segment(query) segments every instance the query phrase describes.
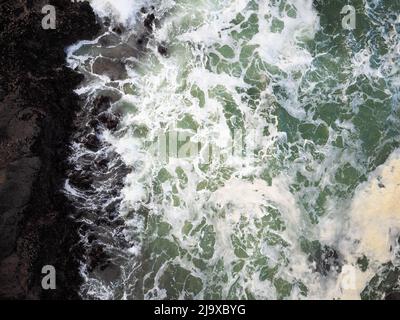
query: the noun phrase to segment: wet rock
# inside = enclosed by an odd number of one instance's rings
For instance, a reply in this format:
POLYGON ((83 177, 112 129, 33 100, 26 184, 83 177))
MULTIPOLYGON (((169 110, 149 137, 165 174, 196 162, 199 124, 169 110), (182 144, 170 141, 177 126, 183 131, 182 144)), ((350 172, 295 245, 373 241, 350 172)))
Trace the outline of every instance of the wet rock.
POLYGON ((324 275, 326 275, 331 271, 337 272, 340 273, 341 271, 342 264, 339 260, 339 256, 336 250, 328 246, 323 246, 312 258, 316 263, 316 271, 324 275))
POLYGON ((400 290, 398 291, 396 291, 390 292, 386 294, 384 299, 387 300, 400 300, 400 290))
POLYGON ((97 90, 96 95, 99 96, 107 96, 111 104, 121 99, 122 95, 118 90, 108 89, 99 89, 101 90, 97 90))
POLYGON ((368 258, 364 255, 360 257, 357 260, 357 265, 361 271, 365 272, 368 268, 369 264, 369 262, 368 258))
POLYGON ((0 126, 1 130, 0 157, 0 170, 3 176, 0 183, 0 246, 0 299, 65 299, 78 298, 78 289, 80 285, 79 264, 76 258, 80 250, 71 250, 77 242, 78 226, 68 218, 73 211, 67 200, 59 191, 64 183, 65 157, 72 128, 74 113, 79 108, 79 99, 73 91, 82 80, 82 76, 65 67, 65 48, 81 39, 91 39, 99 30, 94 13, 88 3, 73 3, 67 0, 51 0, 57 8, 57 29, 49 31, 41 27, 40 20, 43 16, 41 11, 47 0, 28 1, 14 0, 16 1, 1 1, 0 10, 0 126), (55 265, 57 272, 57 290, 43 291, 41 285, 41 268, 47 264, 55 265))
POLYGON ((118 24, 112 28, 112 31, 119 35, 121 35, 125 30, 124 26, 122 24, 118 24))
POLYGON ((308 254, 308 260, 312 263, 314 267, 314 271, 326 276, 331 272, 335 272, 340 273, 342 268, 342 263, 339 255, 335 249, 331 247, 326 245, 322 245, 318 240, 310 241, 304 238, 301 241, 301 247, 304 252, 308 254))
POLYGON ((74 171, 68 176, 70 183, 77 187, 81 189, 88 189, 92 186, 93 180, 93 178, 87 173, 78 171, 74 171))
POLYGON ((128 44, 122 43, 124 44, 119 44, 114 47, 110 48, 102 48, 99 50, 101 53, 103 57, 119 60, 125 59, 131 57, 138 57, 139 55, 139 50, 136 48, 128 44))
POLYGON ((104 17, 103 20, 103 24, 105 27, 109 27, 111 24, 111 19, 108 17, 104 17))
POLYGON ((140 36, 139 36, 136 41, 136 43, 139 47, 143 47, 142 48, 146 46, 149 40, 148 36, 144 34, 140 36))
POLYGON ((101 160, 97 160, 96 163, 97 167, 101 168, 103 169, 108 167, 108 160, 106 159, 99 159, 101 160))
POLYGON ((121 61, 108 58, 104 57, 99 57, 94 61, 92 69, 94 73, 101 75, 105 75, 109 77, 112 81, 117 80, 123 80, 127 78, 127 73, 126 69, 124 65, 121 61))
POLYGON ((88 244, 89 243, 91 243, 96 240, 96 236, 93 234, 89 234, 87 237, 88 244))
POLYGON ((8 136, 7 130, 8 131, 6 126, 4 125, 5 126, 0 126, 0 144, 2 141, 6 141, 8 136))
POLYGON ((152 13, 147 15, 144 21, 144 25, 147 30, 151 32, 153 31, 153 26, 154 28, 156 19, 154 14, 152 13))
POLYGON ((118 202, 114 201, 112 202, 105 207, 105 211, 110 214, 115 213, 117 210, 119 205, 118 202))
POLYGON ((22 215, 24 207, 28 205, 31 195, 31 191, 33 182, 38 173, 40 166, 40 161, 38 157, 31 158, 22 158, 10 164, 7 169, 4 181, 0 186, 0 210, 1 214, 0 235, 0 260, 12 253, 15 248, 17 233, 17 227, 22 215))
POLYGON ((99 114, 108 110, 111 106, 111 99, 109 96, 105 96, 101 95, 95 99, 93 103, 92 114, 99 114))
POLYGON ((100 148, 101 144, 100 140, 99 140, 95 134, 91 134, 87 136, 83 141, 84 144, 89 150, 96 151, 100 148))
POLYGON ((391 262, 390 262, 383 265, 370 281, 361 293, 361 298, 365 300, 378 300, 382 299, 391 300, 396 300, 400 298, 400 286, 399 282, 400 278, 400 268, 396 266, 391 262))
POLYGON ((102 36, 99 40, 99 44, 103 46, 117 46, 120 42, 121 41, 120 37, 114 34, 108 34, 104 36, 102 36))
MULTIPOLYGON (((88 153, 84 153, 79 159, 79 161, 83 167, 86 164, 92 164, 95 158, 95 154, 88 153)), ((75 168, 73 167, 69 169, 72 169, 74 172, 75 168)))
POLYGON ((110 261, 109 261, 101 266, 100 267, 98 273, 100 277, 101 278, 105 281, 110 282, 119 279, 121 276, 121 268, 115 264, 110 261))
POLYGON ((91 119, 88 123, 88 124, 91 128, 98 129, 99 125, 100 127, 100 122, 96 119, 91 119))
POLYGON ((98 244, 92 246, 90 252, 89 250, 88 263, 88 270, 91 272, 97 267, 101 264, 105 262, 104 261, 108 259, 108 257, 104 249, 103 245, 98 244))
POLYGON ((168 55, 168 51, 167 47, 163 45, 159 45, 157 49, 158 49, 158 51, 162 56, 166 56, 168 55))
POLYGON ((106 173, 104 176, 105 179, 109 179, 109 178, 113 177, 115 182, 115 186, 122 185, 123 187, 123 181, 125 176, 132 172, 132 168, 128 167, 119 159, 118 160, 114 165, 115 170, 106 173))
POLYGON ((105 111, 98 116, 98 120, 105 125, 107 129, 111 130, 115 130, 117 127, 119 123, 119 119, 114 115, 105 111))

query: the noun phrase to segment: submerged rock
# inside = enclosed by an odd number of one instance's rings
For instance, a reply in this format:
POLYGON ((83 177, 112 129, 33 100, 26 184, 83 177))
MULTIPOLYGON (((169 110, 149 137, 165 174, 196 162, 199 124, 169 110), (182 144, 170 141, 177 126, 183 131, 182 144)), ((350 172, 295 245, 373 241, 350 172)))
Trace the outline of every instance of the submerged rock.
POLYGON ((168 55, 168 51, 167 47, 163 45, 159 45, 158 47, 158 51, 162 56, 166 56, 168 55))
POLYGON ((89 175, 87 173, 78 171, 74 171, 68 176, 70 183, 79 188, 84 189, 89 189, 91 186, 93 182, 93 178, 89 175))
POLYGON ((111 106, 111 98, 108 96, 101 95, 94 100, 92 110, 92 114, 99 114, 108 110, 111 106))
POLYGON ((103 36, 99 39, 99 44, 103 46, 114 46, 119 45, 120 41, 121 43, 121 38, 118 36, 114 34, 107 34, 103 36))
POLYGON ((125 31, 125 27, 121 24, 120 23, 116 25, 112 28, 112 31, 119 35, 120 35, 125 31))
POLYGON ((324 276, 331 272, 335 272, 340 273, 342 268, 343 264, 338 253, 335 249, 331 247, 326 245, 322 245, 318 240, 310 241, 304 238, 301 241, 301 247, 304 252, 308 254, 308 259, 313 265, 314 271, 319 273, 324 276))
POLYGON ((121 277, 121 267, 115 264, 110 261, 107 261, 107 262, 101 265, 96 272, 100 278, 107 282, 115 281, 121 277))
POLYGON ((119 123, 119 119, 114 115, 108 112, 103 112, 98 116, 98 120, 105 125, 106 128, 110 130, 115 130, 117 127, 119 123))
POLYGON ((114 47, 112 47, 102 48, 98 50, 100 51, 102 56, 105 57, 112 59, 115 59, 116 61, 124 59, 128 57, 135 57, 139 56, 139 50, 136 48, 130 45, 123 43, 119 44, 114 47))
POLYGON ((92 271, 105 261, 108 257, 104 249, 104 245, 98 244, 96 244, 92 246, 90 252, 89 250, 88 263, 88 271, 92 271))
POLYGON ((96 134, 90 134, 85 138, 83 142, 86 147, 90 150, 95 151, 99 149, 101 145, 101 143, 99 139, 97 138, 96 134))
POLYGON ((155 15, 152 13, 147 15, 144 21, 144 25, 147 30, 151 32, 153 31, 153 27, 155 26, 156 20, 155 15))
POLYGON ((394 291, 392 292, 386 293, 384 299, 387 300, 400 300, 400 288, 398 291, 394 291))
POLYGON ((101 75, 105 75, 109 77, 112 81, 117 80, 122 80, 127 78, 127 73, 126 69, 124 65, 121 61, 104 57, 99 57, 94 61, 92 69, 94 73, 101 75))
POLYGON ((400 277, 400 268, 394 265, 390 262, 381 267, 377 274, 372 278, 364 289, 361 293, 361 298, 365 300, 376 300, 381 299, 392 300, 396 300, 400 299, 400 285, 399 281, 400 277))

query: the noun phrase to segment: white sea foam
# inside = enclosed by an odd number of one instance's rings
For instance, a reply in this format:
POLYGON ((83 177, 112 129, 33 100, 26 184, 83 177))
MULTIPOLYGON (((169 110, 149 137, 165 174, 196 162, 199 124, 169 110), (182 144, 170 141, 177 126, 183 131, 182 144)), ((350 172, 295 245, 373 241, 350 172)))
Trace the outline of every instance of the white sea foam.
POLYGON ((126 25, 131 25, 135 23, 137 13, 139 12, 142 7, 148 5, 149 1, 147 0, 91 0, 90 3, 97 15, 101 17, 106 17, 113 16, 117 21, 126 25))
MULTIPOLYGON (((154 272, 151 265, 139 275, 145 279, 154 278, 153 287, 142 294, 147 298, 168 298, 168 291, 163 286, 163 278, 171 264, 178 265, 205 284, 193 298, 205 298, 208 287, 216 284, 214 269, 221 259, 227 279, 220 294, 226 299, 237 283, 258 298, 279 298, 281 294, 275 281, 262 279, 262 270, 254 263, 261 257, 271 269, 276 267, 275 279, 294 286, 287 298, 303 298, 298 282, 302 281, 308 289, 307 298, 360 298, 360 293, 379 265, 391 259, 390 242, 400 229, 399 213, 395 203, 399 190, 397 182, 400 178, 399 153, 395 152, 387 163, 371 174, 368 182, 358 187, 355 198, 337 202, 337 198, 329 198, 324 206, 325 214, 311 223, 309 208, 317 205, 317 193, 334 184, 336 174, 344 163, 364 173, 358 150, 362 149, 361 141, 351 140, 357 130, 351 120, 336 120, 335 124, 349 147, 340 150, 331 144, 340 136, 332 127, 327 127, 327 144, 319 145, 308 139, 299 138, 298 153, 292 160, 291 149, 285 154, 276 147, 289 139, 280 129, 278 120, 271 114, 277 99, 284 110, 296 120, 308 120, 313 126, 324 125, 323 120, 315 120, 298 95, 304 85, 302 77, 312 70, 314 58, 303 43, 313 38, 319 29, 319 19, 311 0, 292 0, 286 2, 295 8, 295 14, 280 10, 274 1, 260 0, 258 9, 248 10, 248 0, 222 1, 166 1, 155 9, 168 13, 147 47, 148 51, 133 70, 129 70, 130 79, 119 82, 119 93, 125 84, 133 84, 136 94, 126 94, 115 106, 123 103, 128 111, 123 117, 120 130, 114 133, 106 131, 102 137, 132 170, 125 178, 119 215, 126 220, 125 236, 135 241, 128 251, 133 256, 134 268, 140 268, 143 258, 147 264, 161 258, 145 252, 144 240, 151 242, 155 235, 145 233, 158 228, 132 212, 146 206, 150 218, 166 224, 171 228, 161 239, 178 246, 180 251, 194 254, 190 258, 181 254, 162 261, 154 272), (211 53, 223 59, 216 47, 229 46, 233 53, 226 59, 230 64, 239 60, 243 43, 231 34, 241 29, 230 22, 240 13, 246 21, 255 11, 258 21, 258 30, 245 44, 256 46, 253 56, 257 55, 275 71, 266 70, 258 80, 266 83, 255 106, 248 104, 245 92, 252 87, 246 76, 246 68, 235 74, 229 70, 217 71, 207 65, 211 53), (301 236, 318 239, 321 244, 337 247, 343 261, 342 272, 323 276, 311 271, 312 266, 298 243, 301 236), (188 157, 163 159, 155 156, 152 148, 160 137, 178 133, 187 133, 192 142, 201 144, 200 153, 188 157), (227 101, 242 121, 241 130, 248 133, 244 140, 246 145, 252 145, 251 150, 260 149, 261 158, 248 154, 246 158, 230 152, 232 129, 226 115, 227 101), (200 244, 204 237, 214 237, 214 254, 203 261, 208 268, 202 269, 192 261, 200 256, 206 251, 200 244), (260 229, 261 219, 271 219, 272 214, 265 211, 267 206, 282 219, 283 227, 267 225, 260 229), (301 173, 307 181, 307 190, 297 194, 293 191, 297 173, 301 173), (367 255, 373 263, 367 272, 360 272, 356 260, 361 254, 367 255), (265 169, 270 169, 278 158, 284 163, 270 181, 261 175, 265 169), (204 170, 202 156, 210 146, 217 150, 204 170), (169 57, 158 55, 156 44, 165 41, 169 46, 169 57), (286 89, 287 97, 281 100, 275 93, 276 86, 286 89), (193 231, 204 222, 210 229, 199 234, 193 231), (238 253, 234 237, 239 237, 245 252, 238 253), (281 32, 272 29, 278 19, 282 28, 281 32), (203 93, 202 99, 192 93, 195 87, 203 93), (145 134, 138 134, 137 128, 145 128, 145 134), (244 263, 238 272, 237 263, 244 263), (384 186, 379 187, 377 177, 384 186), (262 134, 266 127, 269 134, 262 134)), ((91 4, 100 16, 112 15, 121 23, 132 24, 139 9, 146 2, 93 0, 91 4)), ((382 67, 374 70, 369 63, 372 53, 369 47, 354 54, 349 71, 354 77, 363 76, 373 79, 389 74, 387 69, 397 52, 389 52, 382 67)), ((107 77, 97 77, 94 81, 79 89, 78 94, 84 94, 109 85, 107 77)), ((98 289, 94 295, 108 298, 108 286, 89 279, 98 289)), ((76 46, 68 51, 71 65, 82 65, 88 56, 73 57, 76 46)), ((303 92, 311 92, 319 84, 310 80, 303 92)), ((126 274, 135 274, 131 264, 123 267, 126 274)), ((354 99, 351 106, 356 111, 363 101, 354 99)), ((344 91, 350 83, 338 84, 336 89, 344 91)), ((127 284, 122 289, 124 298, 128 297, 127 284)), ((183 290, 178 298, 186 298, 183 290)))
MULTIPOLYGON (((178 7, 166 20, 156 36, 174 42, 171 32, 181 44, 171 48, 171 56, 167 59, 157 58, 158 69, 142 72, 135 83, 140 91, 137 102, 138 112, 129 115, 123 120, 126 127, 145 125, 149 130, 150 141, 164 131, 176 130, 177 120, 188 114, 199 124, 193 139, 204 144, 216 145, 226 157, 226 165, 233 166, 234 175, 231 179, 221 182, 221 186, 214 191, 198 191, 198 185, 204 179, 209 179, 213 172, 203 173, 199 168, 199 159, 170 159, 166 165, 154 158, 128 134, 121 138, 108 140, 129 164, 135 161, 146 163, 145 169, 136 170, 127 176, 123 196, 123 207, 128 210, 150 196, 150 189, 157 172, 164 167, 173 177, 162 184, 163 194, 160 200, 153 199, 151 206, 153 214, 160 214, 172 229, 170 233, 183 249, 191 251, 198 246, 198 239, 185 236, 181 233, 187 221, 195 224, 206 218, 208 224, 212 225, 216 236, 213 257, 208 263, 212 265, 222 258, 230 282, 223 294, 227 297, 229 287, 236 281, 232 277, 232 264, 237 260, 231 240, 242 218, 249 219, 250 223, 242 232, 245 238, 256 232, 255 222, 263 216, 262 205, 272 204, 278 208, 287 227, 286 231, 276 234, 293 246, 290 255, 294 272, 290 275, 280 271, 282 278, 300 275, 307 269, 304 257, 294 251, 299 250, 294 243, 301 231, 300 212, 296 206, 295 199, 289 190, 289 177, 276 178, 271 186, 259 179, 251 182, 242 178, 259 172, 259 168, 251 161, 230 155, 225 150, 230 140, 230 130, 224 117, 224 107, 219 100, 209 95, 210 90, 219 85, 229 93, 243 115, 246 130, 265 127, 266 123, 264 118, 254 113, 242 100, 242 95, 236 92, 237 87, 248 88, 242 77, 235 77, 226 73, 213 73, 206 69, 202 59, 205 53, 204 49, 217 43, 231 45, 237 58, 241 48, 236 46, 225 29, 239 12, 244 12, 247 1, 221 3, 200 2, 196 7, 178 7), (174 26, 191 13, 203 19, 202 25, 192 28, 179 34, 174 26), (190 94, 190 88, 194 84, 205 94, 206 104, 202 107, 190 94), (178 178, 175 173, 177 168, 183 169, 187 178, 187 184, 174 190, 178 178), (185 69, 187 73, 188 90, 182 92, 178 89, 182 84, 180 76, 185 69), (226 216, 215 215, 213 206, 227 210, 226 216), (170 198, 175 193, 181 202, 177 207, 170 198)), ((270 48, 269 54, 260 52, 267 62, 276 64, 288 71, 305 68, 312 62, 307 51, 297 46, 297 38, 306 35, 312 37, 318 22, 309 2, 300 1, 298 5, 298 15, 296 19, 285 17, 286 28, 279 42, 273 41, 273 34, 260 26, 260 31, 251 42, 262 48, 270 48), (295 31, 301 24, 304 29, 295 31)), ((250 286, 259 297, 275 297, 274 290, 258 280, 259 274, 243 274, 240 281, 251 279, 250 286)), ((265 257, 276 263, 281 249, 270 247, 259 240, 265 257)), ((270 126, 271 136, 262 138, 258 145, 267 151, 279 134, 275 127, 270 126)), ((201 273, 188 261, 176 258, 176 262, 206 282, 209 275, 201 273)), ((261 20, 269 5, 269 1, 261 1, 259 15, 261 20)), ((218 171, 224 164, 215 159, 210 165, 218 171)), ((161 278, 164 268, 160 268, 155 279, 161 278)), ((155 290, 163 296, 162 290, 155 290)))
MULTIPOLYGON (((371 173, 368 181, 359 186, 346 214, 345 219, 341 221, 342 232, 338 231, 341 238, 339 242, 339 248, 346 263, 342 272, 336 280, 325 292, 326 299, 360 299, 360 293, 383 264, 395 260, 393 248, 395 247, 400 228, 400 210, 398 204, 398 200, 400 196, 400 150, 396 150, 386 162, 371 173), (364 255, 369 259, 369 267, 365 272, 356 267, 358 258, 364 255)), ((327 224, 322 234, 330 241, 337 239, 338 235, 333 235, 327 224)), ((330 220, 326 222, 335 230, 340 220, 330 220)))

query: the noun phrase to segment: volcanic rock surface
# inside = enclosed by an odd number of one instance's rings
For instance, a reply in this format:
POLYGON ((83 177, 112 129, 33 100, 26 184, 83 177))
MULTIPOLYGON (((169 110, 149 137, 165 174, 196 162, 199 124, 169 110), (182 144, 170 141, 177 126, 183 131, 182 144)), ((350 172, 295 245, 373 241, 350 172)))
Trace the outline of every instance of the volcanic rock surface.
POLYGON ((0 0, 0 299, 69 299, 78 298, 78 288, 80 284, 78 257, 80 252, 76 245, 78 241, 77 227, 69 217, 73 209, 65 197, 60 191, 64 180, 69 137, 71 133, 73 119, 79 106, 79 98, 73 91, 83 77, 65 66, 66 61, 65 48, 80 40, 93 38, 99 30, 95 15, 87 2, 73 2, 69 0, 0 0), (44 265, 53 265, 56 270, 56 290, 43 290, 41 286, 42 275, 41 270, 44 265), (43 30, 41 23, 43 18, 42 9, 47 3, 56 7, 56 30, 43 30))

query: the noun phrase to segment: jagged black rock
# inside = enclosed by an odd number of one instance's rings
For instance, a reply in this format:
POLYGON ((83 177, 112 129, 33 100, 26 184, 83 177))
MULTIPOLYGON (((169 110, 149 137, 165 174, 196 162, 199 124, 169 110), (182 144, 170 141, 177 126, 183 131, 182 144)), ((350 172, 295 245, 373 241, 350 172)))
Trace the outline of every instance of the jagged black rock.
POLYGON ((79 298, 78 289, 81 283, 78 258, 81 252, 76 245, 78 237, 77 232, 78 227, 69 217, 73 209, 66 198, 60 191, 64 180, 68 150, 68 143, 71 132, 73 119, 79 106, 79 98, 73 91, 83 77, 65 66, 65 48, 78 40, 91 39, 98 33, 99 27, 94 14, 88 2, 74 3, 68 0, 0 0, 0 219, 0 299, 72 299, 79 298), (41 287, 41 270, 44 265, 54 265, 57 272, 57 289, 45 291, 41 287), (55 5, 57 12, 55 30, 43 30, 40 22, 44 16, 40 11, 45 4, 55 5))

